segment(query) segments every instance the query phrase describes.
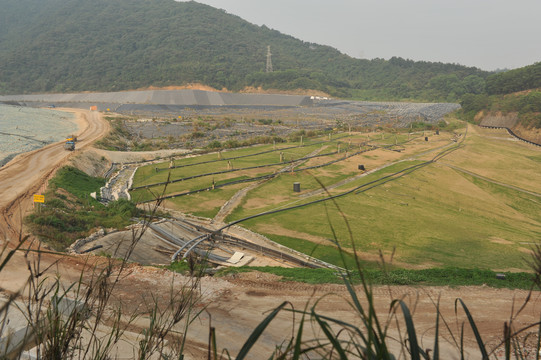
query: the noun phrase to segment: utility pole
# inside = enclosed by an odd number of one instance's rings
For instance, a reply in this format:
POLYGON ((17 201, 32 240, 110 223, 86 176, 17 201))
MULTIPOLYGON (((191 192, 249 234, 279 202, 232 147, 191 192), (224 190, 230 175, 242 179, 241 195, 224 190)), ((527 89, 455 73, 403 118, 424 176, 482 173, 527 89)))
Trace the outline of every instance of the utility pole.
POLYGON ((267 48, 267 55, 266 68, 266 73, 273 72, 272 62, 271 55, 270 45, 268 45, 267 48))

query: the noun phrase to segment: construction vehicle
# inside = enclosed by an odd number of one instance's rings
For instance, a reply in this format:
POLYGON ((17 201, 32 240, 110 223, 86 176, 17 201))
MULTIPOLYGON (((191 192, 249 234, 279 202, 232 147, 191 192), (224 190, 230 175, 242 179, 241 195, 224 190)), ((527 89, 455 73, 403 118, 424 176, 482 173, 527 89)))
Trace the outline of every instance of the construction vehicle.
POLYGON ((71 151, 75 150, 75 143, 72 138, 68 138, 65 143, 64 145, 64 149, 67 150, 71 151))
POLYGON ((75 143, 72 141, 66 141, 64 145, 64 149, 71 151, 75 150, 75 143))

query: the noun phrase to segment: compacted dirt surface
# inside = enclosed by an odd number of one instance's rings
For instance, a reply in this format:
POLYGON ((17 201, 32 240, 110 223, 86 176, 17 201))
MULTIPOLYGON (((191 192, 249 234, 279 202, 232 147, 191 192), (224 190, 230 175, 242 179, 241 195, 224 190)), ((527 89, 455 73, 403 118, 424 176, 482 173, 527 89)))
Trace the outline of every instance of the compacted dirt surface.
POLYGON ((95 141, 105 135, 109 130, 109 125, 101 116, 99 112, 78 110, 69 110, 76 114, 80 130, 78 134, 78 141, 74 152, 68 151, 63 148, 63 142, 54 143, 37 150, 19 155, 0 169, 0 208, 2 219, 0 226, 1 232, 20 229, 20 217, 26 213, 32 204, 32 195, 37 193, 58 168, 64 164, 69 157, 78 152, 82 151, 95 141))
MULTIPOLYGON (((255 272, 218 278, 206 277, 201 280, 202 305, 207 307, 197 321, 193 322, 188 331, 190 343, 186 354, 187 358, 206 358, 209 328, 214 327, 216 331, 218 349, 227 349, 232 355, 237 354, 248 337, 270 312, 285 301, 289 302, 285 309, 303 310, 308 305, 308 311, 314 305, 320 315, 325 315, 360 326, 360 318, 350 304, 351 299, 344 285, 311 285, 281 281, 277 276, 255 272)), ((440 312, 447 325, 440 319, 440 350, 444 359, 460 359, 459 347, 461 326, 464 322, 466 359, 480 359, 481 356, 464 312, 460 304, 455 315, 455 299, 462 299, 472 314, 489 352, 497 347, 502 338, 504 322, 509 322, 513 311, 517 312, 528 296, 528 291, 522 291, 481 287, 463 287, 459 288, 439 287, 377 286, 373 290, 378 317, 383 324, 390 323, 389 344, 397 356, 400 352, 400 337, 396 320, 404 338, 405 328, 403 314, 397 309, 397 316, 390 319, 390 306, 393 299, 403 299, 412 313, 420 344, 423 349, 433 349, 437 303, 439 298, 440 312)), ((133 267, 119 288, 124 300, 134 304, 140 303, 144 293, 129 291, 133 286, 152 289, 154 294, 167 294, 173 283, 178 287, 187 282, 185 278, 158 269, 133 267)), ((291 312, 284 311, 274 319, 251 352, 253 359, 268 358, 276 346, 289 342, 300 320, 300 315, 293 316, 291 312)), ((541 306, 539 294, 535 293, 518 317, 514 318, 513 325, 516 330, 540 320, 541 306)), ((306 325, 303 339, 322 338, 323 333, 310 325, 306 325)), ((536 331, 534 327, 523 334, 529 336, 528 344, 531 352, 536 331)), ((367 302, 364 293, 359 286, 356 292, 364 306, 367 302)), ((501 359, 502 351, 501 346, 495 353, 501 359)))
MULTIPOLYGON (((360 325, 360 320, 348 301, 350 297, 344 285, 309 285, 282 281, 276 276, 255 272, 217 278, 204 276, 196 290, 202 294, 199 309, 204 309, 198 319, 193 322, 188 331, 187 359, 206 359, 210 326, 216 329, 217 349, 227 349, 234 358, 255 327, 275 308, 285 301, 289 302, 286 308, 303 309, 308 305, 308 310, 317 303, 316 308, 322 314, 360 325)), ((478 326, 482 337, 490 350, 498 345, 502 338, 504 323, 512 318, 514 331, 540 320, 541 300, 539 292, 533 292, 527 304, 516 317, 512 316, 528 298, 528 292, 521 290, 493 289, 486 287, 435 287, 381 286, 374 288, 374 299, 380 320, 384 323, 390 323, 389 336, 397 340, 390 343, 398 357, 400 350, 400 336, 405 337, 405 328, 401 311, 397 311, 396 320, 389 320, 389 310, 392 299, 403 299, 414 315, 415 325, 421 346, 425 349, 432 348, 437 309, 435 304, 439 301, 439 309, 446 323, 440 321, 441 349, 444 359, 460 359, 460 352, 455 348, 460 341, 460 329, 464 321, 466 359, 481 359, 461 305, 456 306, 456 299, 464 299, 478 326)), ((52 175, 71 155, 59 143, 19 156, 0 170, 0 240, 13 246, 19 237, 22 226, 21 218, 32 208, 31 195, 39 190, 52 175)), ((115 290, 114 300, 123 303, 126 311, 135 311, 152 297, 163 300, 172 292, 176 293, 189 282, 188 278, 160 269, 130 265, 123 274, 115 290)), ((256 344, 249 359, 268 358, 275 347, 289 340, 300 319, 299 315, 293 317, 292 312, 282 312, 271 324, 256 344)), ((84 151, 90 144, 108 131, 108 125, 97 112, 77 110, 82 125, 76 152, 84 151)), ((68 257, 44 254, 41 262, 48 264, 58 261, 49 271, 57 273, 68 283, 77 279, 86 261, 94 262, 97 257, 73 256, 68 257)), ((17 292, 28 277, 26 262, 22 255, 17 255, 0 274, 0 288, 5 292, 17 292)), ((305 333, 306 339, 324 336, 317 328, 307 325, 305 333)), ((135 322, 130 330, 136 334, 146 325, 142 319, 135 322)), ((362 303, 366 305, 366 297, 359 287, 357 293, 362 303)), ((523 333, 529 335, 536 333, 537 329, 533 328, 523 333)), ((498 350, 495 358, 500 358, 502 351, 498 350)), ((526 337, 528 342, 536 336, 526 337)))
MULTIPOLYGON (((33 194, 40 194, 45 188, 48 181, 60 167, 66 164, 69 158, 86 149, 94 142, 109 132, 109 123, 104 120, 99 112, 76 109, 59 109, 75 113, 79 128, 78 139, 75 152, 68 151, 63 148, 63 142, 54 143, 37 150, 19 155, 0 169, 0 245, 3 249, 16 247, 20 239, 26 238, 23 228, 23 219, 33 208, 33 194)), ((22 252, 17 252, 0 274, 0 288, 13 292, 19 291, 26 282, 29 275, 26 262, 22 252)), ((61 263, 54 267, 67 276, 73 274, 71 268, 73 264, 65 265, 61 263)), ((50 256, 42 256, 44 267, 54 263, 58 257, 50 256)), ((36 240, 30 237, 20 248, 28 248, 37 246, 36 240)))

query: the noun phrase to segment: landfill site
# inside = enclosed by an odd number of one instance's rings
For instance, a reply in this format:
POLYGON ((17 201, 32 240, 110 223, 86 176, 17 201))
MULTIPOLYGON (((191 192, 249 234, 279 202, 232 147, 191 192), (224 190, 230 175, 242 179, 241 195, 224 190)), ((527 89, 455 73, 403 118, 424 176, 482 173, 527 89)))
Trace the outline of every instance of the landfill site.
MULTIPOLYGON (((418 104, 345 101, 304 96, 217 93, 187 90, 173 91, 160 90, 96 94, 1 96, 0 102, 21 106, 71 108, 83 120, 75 151, 66 151, 59 142, 21 156, 0 171, 0 207, 3 217, 0 228, 8 239, 17 239, 17 229, 22 228, 21 215, 32 209, 32 198, 26 195, 39 193, 55 170, 69 160, 80 161, 86 156, 95 159, 106 157, 113 162, 127 163, 142 154, 96 149, 92 145, 109 133, 111 124, 100 111, 149 118, 142 136, 152 136, 152 118, 170 117, 188 119, 198 116, 230 116, 240 125, 243 117, 281 119, 283 125, 295 129, 298 120, 304 126, 332 127, 342 120, 345 124, 406 126, 413 121, 439 122, 445 114, 458 108, 458 104, 418 104)), ((244 342, 266 317, 285 300, 295 309, 304 309, 309 305, 326 316, 332 316, 345 322, 353 320, 349 288, 335 284, 315 285, 285 281, 280 276, 259 272, 232 273, 223 277, 201 277, 198 290, 202 298, 196 309, 203 309, 196 321, 191 322, 185 350, 187 359, 202 359, 208 356, 209 330, 215 331, 216 349, 226 349, 233 356, 241 351, 244 342)), ((467 303, 469 311, 475 315, 486 344, 496 350, 494 358, 502 358, 501 327, 518 304, 526 303, 532 294, 527 291, 487 287, 375 286, 372 293, 377 314, 388 314, 395 298, 400 298, 415 310, 415 326, 421 336, 419 345, 428 350, 433 343, 434 319, 440 314, 455 320, 457 329, 464 316, 457 314, 457 298, 467 303)), ((201 251, 215 245, 216 251, 210 261, 218 265, 286 266, 329 267, 310 258, 281 248, 273 248, 267 240, 233 225, 213 242, 204 242, 201 251)), ((196 252, 194 238, 209 239, 208 235, 217 231, 220 225, 195 218, 185 218, 171 211, 173 216, 148 227, 141 244, 148 247, 134 254, 141 257, 132 260, 143 263, 145 254, 147 263, 164 264, 176 256, 180 247, 196 252)), ((112 299, 126 306, 123 310, 133 314, 151 297, 167 302, 172 290, 182 289, 189 278, 157 267, 129 265, 118 279, 112 299)), ((112 257, 121 256, 130 249, 131 230, 123 232, 106 229, 75 244, 75 252, 97 251, 105 253, 109 248, 115 252, 112 257)), ((273 353, 287 334, 294 334, 296 323, 288 313, 279 313, 253 347, 257 358, 273 353)), ((53 271, 57 271, 68 281, 77 281, 85 266, 86 257, 70 256, 61 258, 51 252, 44 252, 40 260, 53 271)), ((28 262, 21 252, 15 252, 1 279, 3 288, 14 295, 28 278, 28 262)), ((141 319, 127 326, 117 351, 120 358, 130 356, 147 328, 150 317, 145 312, 141 319)), ((518 328, 539 320, 539 300, 536 296, 513 320, 518 328)), ((464 358, 478 358, 477 344, 473 336, 464 336, 464 358)), ((26 331, 26 319, 17 324, 12 314, 7 332, 18 333, 26 331)), ((441 343, 441 352, 448 359, 457 351, 447 337, 441 343)), ((389 334, 394 340, 402 336, 393 324, 389 319, 389 334)), ((183 322, 174 329, 175 334, 183 334, 183 322)), ((148 156, 156 157, 158 152, 150 150, 148 156)), ((136 233, 142 225, 138 224, 133 227, 136 233)), ((528 332, 524 342, 533 338, 528 332)), ((160 121, 163 128, 168 124, 160 121)), ((261 128, 270 127, 262 123, 261 128)))
POLYGON ((453 111, 460 107, 458 104, 444 103, 419 103, 375 102, 336 100, 324 97, 313 96, 271 94, 246 94, 182 89, 184 90, 160 90, 130 91, 106 93, 50 94, 0 96, 0 102, 18 105, 38 107, 59 107, 87 109, 91 107, 99 111, 108 111, 123 114, 155 116, 180 116, 189 118, 195 115, 202 116, 231 115, 251 115, 263 118, 267 117, 302 120, 317 118, 319 122, 323 120, 350 120, 359 123, 364 122, 373 123, 394 121, 403 126, 412 121, 421 121, 432 122, 440 120, 446 113, 453 111))
MULTIPOLYGON (((32 107, 71 108, 97 111, 125 116, 122 125, 130 135, 125 144, 163 139, 168 149, 188 149, 194 132, 200 133, 195 142, 198 147, 206 146, 212 141, 240 141, 260 136, 284 137, 298 130, 331 130, 336 128, 388 126, 407 127, 411 122, 418 121, 434 123, 441 120, 444 115, 458 108, 458 104, 440 103, 416 103, 370 102, 339 100, 319 96, 271 94, 245 94, 182 89, 184 90, 154 90, 101 93, 16 95, 0 97, 0 102, 13 105, 32 107), (215 121, 212 126, 200 124, 201 119, 228 119, 215 121)), ((281 247, 256 234, 247 234, 238 228, 230 228, 230 234, 218 241, 221 253, 213 261, 216 265, 241 266, 246 264, 257 265, 326 267, 333 266, 281 247)), ((189 250, 194 244, 193 239, 205 238, 216 231, 216 224, 208 223, 202 224, 196 219, 187 219, 183 216, 173 221, 155 224, 147 230, 141 243, 148 244, 148 249, 139 249, 132 255, 132 260, 145 264, 165 264, 174 259, 179 248, 189 250), (145 254, 138 259, 137 253, 145 254)), ((127 189, 139 164, 128 164, 129 160, 124 159, 114 163, 107 174, 108 182, 101 192, 101 199, 112 200, 129 197, 127 189)), ((97 236, 93 235, 73 245, 71 252, 105 252, 118 255, 129 248, 130 231, 97 236)), ((74 144, 67 142, 64 147, 68 150, 74 150, 74 144)), ((119 150, 133 150, 128 146, 119 150)))
POLYGON ((109 147, 119 151, 170 149, 204 147, 215 141, 245 141, 260 136, 286 137, 299 130, 310 131, 341 129, 346 130, 384 126, 397 127, 407 127, 413 122, 437 123, 446 114, 459 108, 459 104, 443 103, 420 103, 374 102, 339 100, 318 96, 300 95, 232 93, 182 89, 178 90, 154 90, 105 93, 54 94, 0 96, 0 103, 33 107, 90 109, 122 116, 122 126, 134 141, 124 141, 125 146, 113 144, 109 147), (150 145, 149 149, 134 148, 145 143, 150 145))

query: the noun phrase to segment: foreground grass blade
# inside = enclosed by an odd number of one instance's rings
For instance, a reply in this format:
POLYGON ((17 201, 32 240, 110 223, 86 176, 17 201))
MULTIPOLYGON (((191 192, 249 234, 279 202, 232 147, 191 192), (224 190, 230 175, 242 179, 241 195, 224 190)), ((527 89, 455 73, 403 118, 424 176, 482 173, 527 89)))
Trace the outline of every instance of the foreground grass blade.
POLYGON ((414 325, 410 311, 406 304, 401 300, 394 300, 391 305, 392 307, 397 301, 400 306, 403 313, 406 325, 410 346, 411 360, 420 360, 420 350, 417 339, 414 325))
POLYGON ((464 357, 464 323, 462 323, 460 335, 460 355, 461 355, 460 359, 462 360, 466 359, 464 357))
POLYGON ((505 322, 504 325, 504 334, 505 354, 505 359, 510 359, 511 343, 510 329, 507 322, 505 322))
POLYGON ((284 302, 271 312, 255 329, 245 343, 241 349, 236 359, 240 360, 244 359, 263 332, 270 323, 276 316, 289 302, 284 302))
POLYGON ((322 330, 331 343, 334 349, 336 349, 339 355, 341 360, 347 360, 348 358, 338 339, 337 338, 332 332, 328 323, 324 321, 314 312, 312 314, 314 318, 315 318, 319 325, 322 330))
POLYGON ((483 341, 481 337, 477 327, 467 307, 463 301, 461 300, 463 299, 459 299, 455 300, 455 313, 457 309, 457 302, 460 302, 467 316, 470 326, 471 327, 476 339, 479 348, 482 355, 482 359, 484 360, 488 360, 489 359, 487 351, 483 341))
POLYGON ((440 313, 439 308, 440 304, 440 300, 438 297, 438 302, 436 308, 437 317, 436 318, 436 323, 434 345, 434 349, 433 360, 439 360, 439 327, 440 313))
MULTIPOLYGON (((360 331, 356 331, 365 345, 367 353, 367 356, 379 356, 385 358, 389 357, 390 354, 385 343, 386 331, 382 330, 378 319, 376 315, 373 297, 369 286, 363 278, 362 285, 368 301, 368 315, 360 302, 360 301, 350 280, 344 276, 342 276, 344 282, 350 295, 351 300, 354 301, 352 305, 359 315, 365 327, 370 330, 367 337, 360 331)), ((359 268, 359 272, 361 275, 361 271, 359 268)))
MULTIPOLYGON (((26 236, 24 239, 25 240, 19 241, 19 242, 14 249, 10 250, 0 265, 0 272, 4 268, 13 256, 19 249, 23 243, 27 238, 26 236)), ((2 251, 2 255, 1 253, 0 256, 3 256, 4 251, 7 249, 7 246, 5 246, 2 251)))
POLYGON ((299 359, 301 354, 302 337, 304 326, 305 317, 306 309, 304 310, 299 326, 299 328, 297 333, 297 337, 295 342, 293 358, 291 359, 299 359))
POLYGON ((538 327, 537 339, 536 350, 536 360, 539 360, 541 356, 541 320, 540 323, 538 327))

